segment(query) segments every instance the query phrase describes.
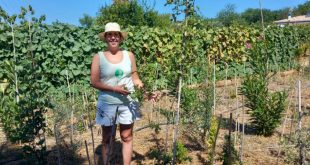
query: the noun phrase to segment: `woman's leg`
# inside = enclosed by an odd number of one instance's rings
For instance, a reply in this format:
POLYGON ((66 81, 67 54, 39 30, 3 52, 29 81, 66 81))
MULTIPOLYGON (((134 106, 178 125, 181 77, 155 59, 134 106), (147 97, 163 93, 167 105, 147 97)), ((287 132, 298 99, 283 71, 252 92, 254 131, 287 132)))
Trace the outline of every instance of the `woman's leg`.
POLYGON ((120 124, 120 133, 122 141, 122 147, 123 161, 123 165, 130 165, 131 160, 132 156, 133 148, 133 125, 135 124, 120 124))
MULTIPOLYGON (((112 126, 102 126, 102 152, 103 164, 106 165, 107 158, 107 154, 109 153, 111 154, 113 150, 113 144, 115 140, 115 136, 114 138, 113 136, 111 140, 112 132, 112 126), (111 144, 112 146, 109 145, 111 144), (110 150, 112 151, 109 151, 110 150)), ((111 157, 111 155, 109 155, 109 160, 111 157)))

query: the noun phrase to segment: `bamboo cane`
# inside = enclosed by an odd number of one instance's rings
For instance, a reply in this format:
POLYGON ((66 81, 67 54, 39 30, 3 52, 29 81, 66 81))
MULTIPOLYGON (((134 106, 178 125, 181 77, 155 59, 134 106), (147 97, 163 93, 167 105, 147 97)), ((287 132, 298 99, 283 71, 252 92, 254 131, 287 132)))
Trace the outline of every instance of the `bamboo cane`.
POLYGON ((84 142, 85 144, 87 156, 88 161, 89 165, 91 165, 90 156, 89 157, 88 146, 86 140, 84 142))
MULTIPOLYGON (((92 123, 91 121, 89 108, 86 108, 87 111, 88 121, 91 133, 92 140, 92 144, 93 152, 94 165, 96 165, 95 152, 95 148, 94 144, 95 146, 94 140, 93 129, 93 125, 90 123, 92 123)), ((84 92, 86 105, 90 105, 88 103, 88 98, 86 92, 84 92)))
POLYGON ((301 102, 301 82, 302 81, 298 80, 298 137, 299 153, 299 164, 302 165, 304 161, 303 150, 303 143, 301 137, 302 123, 301 119, 302 121, 302 117, 301 102))
POLYGON ((14 69, 15 85, 16 99, 16 103, 18 104, 20 100, 19 95, 18 81, 17 66, 17 57, 16 52, 15 41, 14 26, 15 23, 13 22, 11 22, 11 29, 12 43, 13 49, 14 61, 15 65, 14 63, 14 69))

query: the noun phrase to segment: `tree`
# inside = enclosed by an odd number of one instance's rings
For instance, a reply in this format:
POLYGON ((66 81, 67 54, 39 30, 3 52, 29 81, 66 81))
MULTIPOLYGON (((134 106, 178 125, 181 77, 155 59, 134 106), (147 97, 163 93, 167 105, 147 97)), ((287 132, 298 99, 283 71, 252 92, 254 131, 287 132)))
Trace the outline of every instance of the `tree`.
POLYGON ((273 11, 275 18, 275 20, 287 19, 288 18, 288 14, 290 9, 288 8, 284 8, 277 10, 273 11))
MULTIPOLYGON (((247 24, 252 24, 259 23, 261 20, 261 13, 260 9, 258 9, 248 8, 248 9, 244 11, 244 12, 240 14, 241 18, 247 22, 247 24)), ((277 15, 277 13, 281 13, 277 11, 272 11, 268 9, 262 9, 262 10, 264 17, 264 22, 269 23, 273 22, 273 21, 277 20, 277 15)), ((282 15, 280 14, 278 14, 278 15, 282 15)))
POLYGON ((128 2, 128 0, 113 0, 114 5, 116 3, 124 2, 128 2))
POLYGON ((86 27, 87 27, 87 28, 92 26, 94 22, 94 18, 86 14, 84 14, 82 18, 79 19, 79 23, 80 21, 81 26, 86 27))
POLYGON ((136 1, 132 1, 128 2, 119 2, 115 3, 110 6, 106 6, 101 8, 99 12, 99 15, 96 20, 96 23, 100 25, 104 25, 109 22, 117 22, 122 26, 129 26, 127 25, 140 26, 145 25, 144 14, 143 9, 141 6, 140 7, 136 1))
POLYGON ((310 1, 307 2, 303 3, 305 4, 299 5, 298 6, 298 7, 294 9, 294 13, 293 11, 294 15, 298 16, 296 15, 303 15, 308 14, 306 13, 310 11, 310 1))
POLYGON ((235 22, 237 22, 240 17, 239 16, 237 12, 236 14, 235 8, 236 8, 234 4, 227 4, 224 9, 223 9, 218 13, 217 17, 220 22, 225 26, 229 26, 233 24, 235 22))
MULTIPOLYGON (((248 24, 257 23, 261 20, 261 16, 260 9, 256 9, 251 8, 247 9, 242 13, 241 14, 241 18, 243 18, 248 24)), ((264 10, 263 13, 265 13, 264 10)))
POLYGON ((158 12, 153 10, 151 10, 149 11, 144 14, 144 18, 147 23, 148 26, 153 27, 169 27, 171 25, 170 16, 169 14, 158 14, 158 12))
POLYGON ((184 11, 185 17, 193 16, 196 13, 195 8, 195 0, 167 0, 165 5, 171 5, 173 6, 172 11, 173 9, 173 15, 172 13, 173 21, 176 22, 177 22, 177 17, 183 13, 184 11))
POLYGON ((131 0, 133 1, 115 1, 112 5, 103 7, 100 9, 98 17, 96 19, 96 24, 100 25, 104 25, 109 22, 117 22, 122 26, 126 26, 130 25, 135 26, 144 26, 157 27, 157 26, 161 27, 168 26, 169 23, 170 25, 170 16, 166 14, 160 14, 152 9, 147 11, 140 5, 138 3, 136 0, 131 0))

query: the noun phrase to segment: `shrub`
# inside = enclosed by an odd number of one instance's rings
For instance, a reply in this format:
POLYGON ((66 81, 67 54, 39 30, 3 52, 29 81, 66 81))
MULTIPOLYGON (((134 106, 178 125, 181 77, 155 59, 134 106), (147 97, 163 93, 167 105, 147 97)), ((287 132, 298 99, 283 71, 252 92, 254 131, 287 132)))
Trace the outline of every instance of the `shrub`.
POLYGON ((246 106, 250 109, 248 113, 250 114, 252 118, 251 121, 257 133, 263 135, 267 136, 272 134, 274 130, 280 123, 282 115, 281 114, 285 108, 285 103, 287 95, 285 91, 280 91, 272 93, 268 91, 268 81, 273 74, 269 74, 268 65, 270 56, 266 43, 262 42, 255 45, 249 56, 250 58, 250 66, 253 70, 253 74, 246 76, 242 84, 241 89, 242 94, 244 94, 246 98, 246 106))

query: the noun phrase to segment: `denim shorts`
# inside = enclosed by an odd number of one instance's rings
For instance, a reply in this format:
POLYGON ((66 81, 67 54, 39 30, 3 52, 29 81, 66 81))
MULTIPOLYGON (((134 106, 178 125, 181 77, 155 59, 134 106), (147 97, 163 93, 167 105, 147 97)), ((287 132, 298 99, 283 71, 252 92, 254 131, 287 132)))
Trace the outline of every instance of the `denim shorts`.
POLYGON ((127 104, 109 104, 98 101, 97 105, 96 120, 96 124, 106 126, 111 126, 115 123, 116 124, 131 124, 140 119, 139 107, 139 103, 137 102, 131 102, 127 104), (117 120, 114 122, 115 118, 117 120))

